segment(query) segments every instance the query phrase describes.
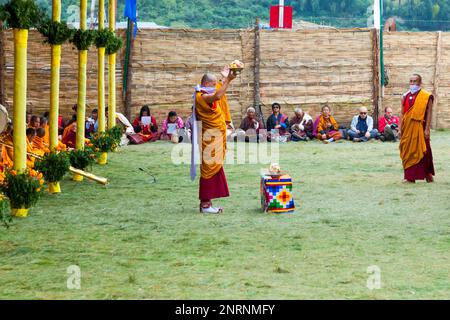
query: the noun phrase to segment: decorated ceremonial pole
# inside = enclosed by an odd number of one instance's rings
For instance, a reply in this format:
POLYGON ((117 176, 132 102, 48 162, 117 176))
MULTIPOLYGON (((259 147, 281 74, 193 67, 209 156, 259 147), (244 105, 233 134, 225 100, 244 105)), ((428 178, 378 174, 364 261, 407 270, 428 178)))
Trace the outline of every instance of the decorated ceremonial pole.
MULTIPOLYGON (((105 132, 105 101, 104 82, 104 78, 105 50, 105 46, 103 45, 98 46, 98 101, 97 99, 98 105, 98 132, 105 132)), ((104 0, 99 0, 98 19, 98 29, 100 33, 104 28, 104 0)))
MULTIPOLYGON (((53 150, 58 146, 58 127, 59 105, 59 97, 60 75, 61 44, 52 44, 51 49, 51 72, 50 95, 50 108, 49 127, 50 149, 53 150)), ((52 21, 56 22, 60 22, 61 12, 61 0, 52 0, 52 21)))
MULTIPOLYGON (((77 113, 77 121, 76 144, 76 150, 83 150, 85 142, 84 138, 85 134, 85 118, 86 96, 86 82, 87 56, 88 48, 82 46, 78 47, 79 53, 78 85, 77 113)), ((86 30, 87 22, 87 0, 80 0, 80 36, 86 30)))
POLYGON ((380 106, 382 106, 382 99, 384 95, 385 76, 384 75, 384 62, 383 39, 383 0, 374 0, 374 26, 379 32, 379 62, 380 66, 379 70, 380 74, 380 83, 379 102, 377 106, 375 106, 374 115, 374 121, 376 126, 378 125, 378 121, 380 106))
MULTIPOLYGON (((108 61, 109 65, 108 69, 109 73, 108 72, 109 77, 108 81, 109 85, 108 104, 108 128, 113 128, 116 124, 115 117, 116 119, 116 81, 115 83, 116 71, 115 67, 116 63, 116 53, 112 53, 108 55, 108 61)), ((115 32, 116 16, 116 0, 109 0, 109 30, 114 33, 115 32)))
POLYGON ((22 29, 14 28, 13 32, 14 34, 14 82, 13 105, 13 124, 14 132, 13 136, 14 154, 14 169, 19 172, 22 172, 26 170, 26 160, 27 156, 26 151, 26 103, 27 81, 27 51, 28 29, 22 29))

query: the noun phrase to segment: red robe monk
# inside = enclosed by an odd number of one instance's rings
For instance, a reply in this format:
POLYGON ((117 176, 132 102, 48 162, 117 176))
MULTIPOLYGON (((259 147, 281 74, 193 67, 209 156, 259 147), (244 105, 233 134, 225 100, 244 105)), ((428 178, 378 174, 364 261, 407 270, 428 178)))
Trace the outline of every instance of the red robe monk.
POLYGON ((433 96, 421 88, 422 83, 422 79, 420 75, 413 75, 410 79, 410 90, 403 96, 400 131, 401 138, 400 143, 400 155, 404 171, 404 176, 405 182, 413 183, 417 180, 422 180, 426 179, 427 182, 433 182, 433 176, 435 175, 432 152, 430 142, 430 129, 433 101, 433 96))
POLYGON ((231 71, 218 90, 216 87, 217 83, 216 77, 207 73, 202 77, 201 87, 196 90, 195 99, 195 112, 196 120, 201 122, 202 127, 201 136, 201 147, 200 151, 201 159, 201 175, 199 189, 200 207, 200 211, 204 213, 219 213, 224 210, 219 207, 213 207, 211 200, 229 196, 229 191, 223 167, 223 163, 226 151, 226 145, 227 115, 223 113, 227 107, 224 96, 229 84, 236 77, 231 71))

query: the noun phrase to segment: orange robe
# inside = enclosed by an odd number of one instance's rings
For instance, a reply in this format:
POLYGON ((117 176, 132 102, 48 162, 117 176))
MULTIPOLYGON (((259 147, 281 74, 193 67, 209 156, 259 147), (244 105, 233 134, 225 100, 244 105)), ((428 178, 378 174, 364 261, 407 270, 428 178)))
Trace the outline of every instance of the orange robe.
MULTIPOLYGON (((8 147, 4 145, 2 145, 2 154, 1 152, 2 160, 2 165, 5 167, 12 168, 14 163, 13 161, 14 157, 13 156, 14 152, 12 147, 8 147)), ((13 146, 13 139, 11 135, 7 135, 3 137, 3 141, 7 144, 11 146, 13 146)))
POLYGON ((201 171, 201 175, 199 185, 199 199, 204 203, 209 202, 213 199, 230 196, 227 183, 223 168, 223 164, 226 152, 226 123, 222 108, 218 100, 210 105, 206 103, 202 96, 202 92, 197 92, 195 98, 195 108, 197 121, 201 121, 202 130, 201 135, 201 145, 200 154, 202 163, 200 167, 201 171))
MULTIPOLYGON (((223 118, 226 123, 226 124, 230 124, 232 121, 230 113, 228 101, 225 93, 220 100, 219 99, 218 104, 221 110, 223 117, 223 118)), ((218 82, 216 86, 216 91, 220 89, 222 87, 222 83, 218 82)))
POLYGON ((426 122, 427 116, 431 116, 432 111, 429 107, 433 103, 434 97, 429 93, 421 89, 418 93, 414 94, 408 92, 404 97, 402 102, 403 110, 402 109, 403 117, 401 126, 400 155, 404 170, 404 179, 410 182, 426 179, 428 183, 432 181, 435 174, 432 151, 430 139, 425 138, 426 122))
POLYGON ((48 124, 44 126, 45 134, 45 135, 43 139, 44 143, 48 146, 50 145, 50 141, 49 137, 50 135, 49 130, 49 126, 48 124))
POLYGON ((50 150, 45 142, 45 137, 41 137, 35 136, 32 143, 33 148, 35 151, 35 153, 40 154, 42 153, 42 155, 50 152, 50 150))
POLYGON ((76 140, 76 124, 75 122, 65 128, 63 132, 62 139, 62 143, 64 143, 67 147, 74 148, 75 148, 76 140))
POLYGON ((201 177, 207 179, 212 178, 222 167, 225 156, 226 148, 226 125, 222 111, 222 109, 217 100, 212 106, 208 105, 203 98, 201 92, 196 93, 196 94, 196 113, 197 121, 201 121, 202 125, 201 156, 202 160, 201 169, 201 177))
MULTIPOLYGON (((32 168, 34 167, 35 157, 34 157, 29 154, 27 154, 27 167, 32 168)), ((36 154, 35 150, 34 150, 31 142, 27 140, 27 153, 32 153, 36 154)))
POLYGON ((321 114, 319 121, 317 129, 317 138, 322 141, 322 135, 320 132, 326 131, 325 132, 327 139, 332 138, 336 140, 340 139, 342 136, 339 131, 339 126, 337 122, 334 118, 334 117, 330 115, 329 119, 325 119, 321 114), (334 128, 334 130, 330 130, 329 127, 331 124, 334 128))

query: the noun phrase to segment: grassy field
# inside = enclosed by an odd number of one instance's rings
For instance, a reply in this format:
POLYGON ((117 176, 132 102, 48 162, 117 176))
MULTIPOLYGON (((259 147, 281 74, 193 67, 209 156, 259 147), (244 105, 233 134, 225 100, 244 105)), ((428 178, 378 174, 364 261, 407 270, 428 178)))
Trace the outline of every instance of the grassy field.
POLYGON ((450 132, 432 132, 432 142, 437 175, 435 184, 419 183, 412 185, 402 185, 402 171, 397 144, 376 142, 361 144, 346 142, 327 145, 317 142, 284 144, 280 146, 282 168, 293 177, 297 211, 290 215, 269 215, 261 212, 259 190, 260 170, 268 165, 225 165, 231 196, 218 202, 226 210, 222 216, 204 216, 198 212, 198 183, 190 182, 187 165, 173 165, 170 158, 172 144, 163 142, 123 148, 119 153, 110 154, 108 166, 93 166, 94 173, 111 179, 107 188, 88 181, 77 183, 66 177, 62 184, 63 194, 51 196, 46 194, 26 219, 15 219, 10 229, 0 228, 0 298, 37 299, 366 299, 450 299, 450 148, 450 132), (72 264, 81 268, 81 290, 67 289, 68 269, 72 264), (381 269, 381 289, 369 290, 366 285, 368 277, 367 268, 374 265, 381 269), (137 168, 143 168, 155 176, 156 182, 148 175, 137 168))

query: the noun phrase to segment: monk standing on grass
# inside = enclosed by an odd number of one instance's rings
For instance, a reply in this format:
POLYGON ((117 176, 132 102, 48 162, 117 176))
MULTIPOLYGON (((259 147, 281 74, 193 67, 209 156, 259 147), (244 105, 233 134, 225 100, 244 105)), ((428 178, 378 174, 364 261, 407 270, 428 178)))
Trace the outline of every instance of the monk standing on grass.
POLYGON ((211 200, 229 196, 229 192, 227 183, 223 168, 223 164, 226 151, 227 119, 224 115, 224 110, 228 109, 225 94, 231 81, 237 77, 233 72, 229 72, 227 77, 223 81, 222 86, 217 86, 217 78, 211 74, 205 74, 202 78, 201 85, 196 87, 194 98, 194 106, 193 115, 195 115, 194 128, 192 134, 193 154, 191 168, 191 178, 195 180, 195 156, 197 145, 197 132, 201 137, 200 146, 201 168, 201 176, 199 184, 200 212, 205 213, 215 214, 223 212, 223 209, 219 207, 213 207, 211 200), (201 124, 201 132, 198 132, 197 121, 201 124))
POLYGON ((430 127, 432 115, 433 100, 433 96, 421 88, 422 84, 422 76, 415 74, 410 77, 410 90, 404 94, 402 102, 402 112, 400 118, 400 126, 399 135, 401 136, 400 143, 400 155, 404 170, 404 183, 415 183, 416 180, 425 180, 429 183, 434 181, 433 176, 435 175, 432 152, 430 142, 430 127))

